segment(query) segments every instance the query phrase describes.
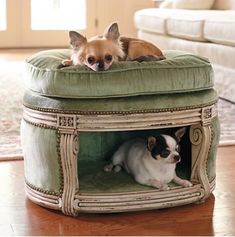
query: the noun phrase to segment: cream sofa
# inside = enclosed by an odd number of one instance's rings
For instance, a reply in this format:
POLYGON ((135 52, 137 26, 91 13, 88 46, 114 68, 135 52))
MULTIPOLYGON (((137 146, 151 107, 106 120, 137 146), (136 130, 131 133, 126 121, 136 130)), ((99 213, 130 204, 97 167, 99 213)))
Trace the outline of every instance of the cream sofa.
POLYGON ((191 53, 203 56, 209 58, 213 65, 215 76, 215 84, 220 96, 230 101, 235 102, 235 0, 215 0, 213 7, 209 10, 193 10, 166 8, 158 8, 144 9, 136 12, 134 18, 135 24, 138 31, 138 37, 150 41, 157 45, 162 49, 171 49, 187 51, 191 53))

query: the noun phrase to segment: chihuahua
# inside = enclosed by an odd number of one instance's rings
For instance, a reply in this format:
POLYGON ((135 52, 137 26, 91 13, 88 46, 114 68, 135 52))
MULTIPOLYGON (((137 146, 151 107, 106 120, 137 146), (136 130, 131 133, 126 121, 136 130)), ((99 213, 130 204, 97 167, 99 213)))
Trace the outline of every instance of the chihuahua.
POLYGON ((179 128, 173 136, 165 135, 161 135, 154 137, 152 136, 147 139, 147 143, 144 139, 136 139, 128 141, 121 145, 117 151, 114 154, 112 158, 112 162, 104 167, 104 171, 109 172, 113 170, 118 173, 123 167, 126 171, 126 172, 131 174, 137 182, 144 185, 151 186, 157 188, 161 190, 169 190, 168 183, 172 181, 181 186, 186 187, 191 187, 192 183, 189 181, 181 178, 177 176, 175 171, 176 165, 181 159, 179 152, 180 147, 179 143, 186 130, 185 128, 179 128))
POLYGON ((106 29, 102 37, 97 36, 89 39, 74 31, 69 32, 70 41, 73 51, 71 59, 67 59, 62 62, 63 66, 81 65, 85 65, 91 69, 95 71, 102 71, 106 70, 111 66, 113 62, 122 61, 156 61, 160 60, 165 59, 161 50, 152 44, 148 42, 138 39, 124 37, 120 37, 119 29, 117 23, 113 23, 106 29))

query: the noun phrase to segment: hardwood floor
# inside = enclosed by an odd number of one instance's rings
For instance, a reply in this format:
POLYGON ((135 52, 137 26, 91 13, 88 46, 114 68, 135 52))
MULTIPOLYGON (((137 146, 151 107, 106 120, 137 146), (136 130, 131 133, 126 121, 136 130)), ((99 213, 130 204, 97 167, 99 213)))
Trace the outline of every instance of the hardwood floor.
POLYGON ((0 59, 5 61, 8 60, 23 60, 28 57, 44 49, 40 48, 29 48, 27 49, 0 49, 0 59))
POLYGON ((191 235, 198 236, 202 235, 206 236, 221 235, 235 235, 235 170, 235 161, 234 157, 235 151, 235 145, 228 147, 220 147, 218 151, 217 160, 217 181, 215 191, 205 203, 197 205, 196 204, 166 209, 149 211, 114 214, 82 214, 75 218, 62 215, 61 213, 46 209, 35 204, 28 200, 24 192, 24 182, 23 161, 16 161, 0 162, 0 235, 4 236, 9 235, 19 235, 23 236, 36 235, 42 235, 46 236, 51 235, 129 235, 177 235, 184 236, 191 235))

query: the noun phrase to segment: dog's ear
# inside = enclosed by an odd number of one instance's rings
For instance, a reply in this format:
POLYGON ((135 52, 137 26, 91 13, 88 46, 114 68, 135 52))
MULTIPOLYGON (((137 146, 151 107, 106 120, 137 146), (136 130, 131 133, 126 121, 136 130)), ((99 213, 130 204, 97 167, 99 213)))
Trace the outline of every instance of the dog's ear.
POLYGON ((154 147, 156 143, 156 138, 152 136, 150 136, 149 138, 148 136, 147 147, 150 152, 151 150, 152 152, 152 150, 154 147))
POLYGON ((115 21, 114 23, 113 23, 104 31, 103 35, 106 39, 116 41, 119 39, 120 35, 118 25, 115 21))
POLYGON ((69 31, 70 43, 72 45, 73 49, 77 49, 78 48, 82 45, 86 43, 87 43, 87 41, 86 37, 82 36, 82 35, 74 31, 69 31))
POLYGON ((186 127, 185 127, 178 129, 175 133, 175 137, 177 138, 178 142, 180 142, 182 137, 183 137, 186 131, 186 127))

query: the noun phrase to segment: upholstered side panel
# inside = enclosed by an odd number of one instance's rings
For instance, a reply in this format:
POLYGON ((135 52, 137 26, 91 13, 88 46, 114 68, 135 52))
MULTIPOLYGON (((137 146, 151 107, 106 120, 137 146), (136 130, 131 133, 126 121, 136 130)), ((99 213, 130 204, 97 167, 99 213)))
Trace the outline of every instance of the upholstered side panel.
POLYGON ((219 142, 220 132, 220 124, 218 118, 218 117, 213 120, 211 125, 212 135, 212 140, 210 149, 208 157, 207 170, 209 181, 212 181, 216 176, 216 163, 217 147, 219 142))
POLYGON ((153 110, 178 110, 180 109, 200 107, 210 104, 215 103, 218 99, 216 91, 212 89, 203 91, 187 93, 180 93, 164 95, 142 96, 131 97, 123 98, 116 98, 93 100, 79 99, 66 99, 62 98, 60 99, 41 96, 31 91, 26 91, 24 98, 24 106, 31 108, 37 108, 43 111, 53 111, 71 113, 85 114, 94 113, 122 113, 129 112, 127 113, 140 112, 150 112, 153 110))
POLYGON ((57 138, 56 131, 52 129, 44 128, 32 125, 22 120, 21 127, 21 139, 24 156, 24 163, 25 175, 26 183, 35 188, 46 192, 59 194, 61 187, 60 160, 58 156, 57 147, 57 138))

